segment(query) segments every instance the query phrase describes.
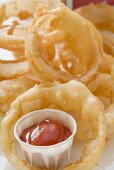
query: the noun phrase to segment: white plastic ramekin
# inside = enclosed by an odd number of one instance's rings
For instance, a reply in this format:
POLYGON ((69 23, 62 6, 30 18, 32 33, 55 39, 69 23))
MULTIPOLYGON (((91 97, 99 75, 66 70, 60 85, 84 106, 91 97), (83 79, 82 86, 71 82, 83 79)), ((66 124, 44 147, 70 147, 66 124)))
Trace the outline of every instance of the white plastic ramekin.
POLYGON ((50 169, 52 168, 57 169, 66 166, 69 162, 71 158, 70 152, 73 141, 74 135, 76 134, 77 128, 76 122, 73 117, 65 112, 59 110, 51 109, 42 109, 44 110, 40 110, 34 111, 24 116, 20 119, 17 122, 14 128, 14 135, 16 139, 20 145, 25 158, 27 162, 34 166, 41 168, 46 168, 50 169), (34 146, 26 143, 20 140, 20 136, 23 130, 24 130, 33 125, 37 123, 39 123, 46 119, 59 121, 60 122, 65 126, 69 128, 72 132, 72 135, 66 140, 60 143, 54 145, 48 146, 34 146))

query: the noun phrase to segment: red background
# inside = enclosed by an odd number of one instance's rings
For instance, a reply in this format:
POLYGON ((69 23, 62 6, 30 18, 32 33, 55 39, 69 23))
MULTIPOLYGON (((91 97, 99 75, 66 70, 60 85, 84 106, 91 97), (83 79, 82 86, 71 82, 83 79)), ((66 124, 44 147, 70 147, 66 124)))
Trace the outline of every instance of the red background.
POLYGON ((73 4, 74 8, 84 5, 85 5, 91 2, 96 3, 102 2, 105 1, 109 3, 110 4, 114 5, 114 0, 73 0, 73 4))

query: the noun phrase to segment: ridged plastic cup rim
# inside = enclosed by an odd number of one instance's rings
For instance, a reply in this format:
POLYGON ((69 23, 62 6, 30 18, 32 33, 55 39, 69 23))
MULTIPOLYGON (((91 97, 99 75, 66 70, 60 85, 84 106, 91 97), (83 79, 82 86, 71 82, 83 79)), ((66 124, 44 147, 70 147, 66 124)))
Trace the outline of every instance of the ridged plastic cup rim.
POLYGON ((36 110, 25 115, 19 119, 16 123, 14 127, 14 135, 16 139, 19 143, 20 144, 22 144, 29 147, 42 149, 45 148, 43 149, 50 148, 53 146, 54 147, 58 147, 60 145, 67 143, 68 141, 69 140, 74 137, 77 131, 77 124, 74 118, 69 114, 63 111, 55 109, 39 109, 41 110, 36 110), (19 124, 22 120, 23 119, 28 118, 31 114, 32 116, 34 112, 39 112, 40 111, 55 111, 62 112, 71 118, 74 124, 74 129, 72 135, 67 139, 59 143, 53 145, 45 146, 37 146, 26 143, 21 140, 17 134, 16 130, 19 124))

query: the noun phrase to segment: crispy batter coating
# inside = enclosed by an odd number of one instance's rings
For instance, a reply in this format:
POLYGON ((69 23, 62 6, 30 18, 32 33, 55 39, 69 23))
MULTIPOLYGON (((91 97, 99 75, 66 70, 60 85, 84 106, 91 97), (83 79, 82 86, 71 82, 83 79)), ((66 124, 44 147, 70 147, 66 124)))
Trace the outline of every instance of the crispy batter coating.
POLYGON ((102 103, 88 90, 86 86, 76 81, 71 81, 65 84, 57 84, 59 83, 51 84, 47 83, 43 85, 35 86, 31 89, 23 94, 14 101, 2 122, 1 129, 2 148, 7 158, 17 169, 28 170, 39 170, 39 168, 32 167, 25 161, 21 160, 17 154, 15 147, 15 139, 13 133, 13 129, 16 122, 19 118, 31 111, 39 109, 48 108, 48 107, 60 109, 65 111, 72 115, 76 119, 78 126, 78 133, 77 135, 80 140, 83 140, 84 136, 88 143, 84 147, 81 157, 79 161, 64 168, 64 170, 85 170, 85 169, 89 170, 98 163, 99 157, 100 157, 105 145, 105 123, 102 113, 104 109, 102 103))
POLYGON ((30 79, 25 76, 15 79, 9 80, 5 80, 0 82, 0 122, 2 119, 4 115, 5 117, 5 113, 9 110, 10 106, 11 103, 20 95, 27 90, 33 86, 34 86, 34 85, 36 82, 30 79))
MULTIPOLYGON (((26 57, 32 70, 37 76, 41 81, 54 81, 54 80, 62 82, 66 82, 72 79, 75 79, 84 82, 85 84, 93 79, 97 72, 98 67, 101 61, 101 58, 103 54, 102 47, 102 38, 92 24, 88 21, 77 14, 61 3, 55 8, 50 7, 48 4, 44 5, 39 5, 37 9, 33 19, 31 23, 27 26, 26 31, 25 43, 26 57), (70 62, 71 66, 72 64, 78 64, 82 65, 83 71, 81 75, 73 74, 62 63, 66 60, 63 60, 66 56, 63 56, 63 53, 59 53, 61 54, 60 60, 62 68, 60 67, 55 67, 52 62, 55 61, 55 57, 50 60, 48 55, 47 49, 44 44, 46 40, 41 38, 50 33, 50 37, 52 36, 51 42, 54 37, 52 32, 59 30, 59 38, 55 38, 57 42, 62 42, 61 38, 67 42, 69 46, 68 49, 75 54, 69 57, 72 62, 75 58, 76 63, 70 62), (61 35, 60 33, 61 30, 61 35)), ((76 70, 78 67, 72 67, 76 70)), ((61 48, 65 51, 67 49, 61 48)), ((68 62, 64 64, 69 64, 68 62)))
POLYGON ((103 2, 104 3, 94 4, 92 3, 88 5, 81 7, 75 10, 79 13, 79 14, 93 23, 99 31, 103 38, 104 47, 104 51, 109 54, 114 56, 114 10, 113 6, 109 5, 108 4, 103 2))

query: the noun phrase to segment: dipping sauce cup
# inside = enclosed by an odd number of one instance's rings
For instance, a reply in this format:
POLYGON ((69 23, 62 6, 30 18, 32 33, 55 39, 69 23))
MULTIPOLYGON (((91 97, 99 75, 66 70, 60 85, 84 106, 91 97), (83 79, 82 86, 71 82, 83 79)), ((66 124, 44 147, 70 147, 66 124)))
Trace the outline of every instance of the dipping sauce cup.
POLYGON ((42 168, 55 169, 61 168, 67 165, 69 162, 71 158, 71 153, 70 155, 71 148, 75 134, 76 134, 77 128, 76 122, 73 117, 65 112, 59 110, 51 109, 42 109, 44 110, 39 110, 31 112, 32 113, 27 114, 17 121, 17 122, 14 128, 14 135, 16 139, 20 145, 22 150, 23 155, 26 161, 30 164, 36 167, 42 168), (64 141, 54 145, 46 146, 37 146, 31 145, 20 140, 20 136, 23 131, 24 130, 31 126, 46 120, 45 119, 58 121, 71 130, 72 134, 69 138, 64 141))

